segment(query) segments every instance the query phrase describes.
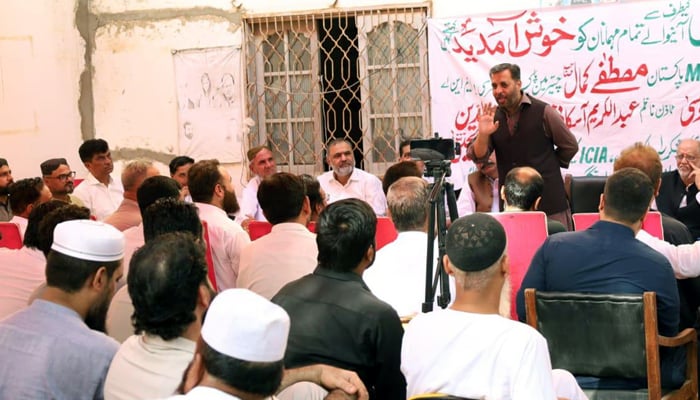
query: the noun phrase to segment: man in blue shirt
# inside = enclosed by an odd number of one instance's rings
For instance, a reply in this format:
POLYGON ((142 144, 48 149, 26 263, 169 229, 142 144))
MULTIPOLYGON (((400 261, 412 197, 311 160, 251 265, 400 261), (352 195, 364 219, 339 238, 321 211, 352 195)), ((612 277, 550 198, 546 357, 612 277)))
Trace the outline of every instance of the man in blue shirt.
MULTIPOLYGON (((654 190, 651 181, 644 173, 634 168, 622 168, 608 178, 600 204, 600 221, 585 231, 561 233, 548 238, 535 255, 517 295, 517 311, 520 319, 525 320, 524 289, 529 288, 553 292, 607 293, 642 293, 646 291, 657 292, 658 330, 661 335, 674 337, 679 331, 679 298, 672 267, 664 256, 635 239, 650 205, 654 190)), ((683 361, 678 352, 661 349, 662 386, 675 387, 683 381, 683 361)), ((579 382, 583 388, 598 387, 610 387, 601 380, 580 378, 579 382)), ((623 387, 629 387, 637 382, 622 382, 623 387)))
POLYGON ((102 399, 104 380, 110 363, 119 346, 117 342, 97 330, 104 329, 106 311, 114 292, 116 283, 122 276, 122 261, 124 249, 124 238, 122 233, 112 226, 89 220, 71 220, 57 225, 54 231, 53 243, 47 257, 46 274, 47 286, 41 297, 33 302, 31 306, 0 321, 0 399, 102 399))

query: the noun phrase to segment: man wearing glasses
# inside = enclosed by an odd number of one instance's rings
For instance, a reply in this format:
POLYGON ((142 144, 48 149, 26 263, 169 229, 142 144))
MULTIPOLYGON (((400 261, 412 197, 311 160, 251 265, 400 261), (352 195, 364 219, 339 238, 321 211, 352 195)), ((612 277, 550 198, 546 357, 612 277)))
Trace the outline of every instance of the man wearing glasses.
POLYGON ((700 141, 693 139, 684 139, 679 142, 676 153, 677 170, 666 172, 662 175, 661 185, 656 200, 657 209, 679 220, 687 226, 696 241, 700 237, 700 205, 697 198, 698 190, 696 180, 700 180, 700 176, 696 178, 696 173, 700 175, 700 141))
POLYGON ((72 194, 74 189, 74 180, 76 172, 71 170, 65 158, 54 158, 45 161, 40 164, 41 171, 45 185, 48 187, 55 199, 80 206, 84 206, 82 201, 72 194))

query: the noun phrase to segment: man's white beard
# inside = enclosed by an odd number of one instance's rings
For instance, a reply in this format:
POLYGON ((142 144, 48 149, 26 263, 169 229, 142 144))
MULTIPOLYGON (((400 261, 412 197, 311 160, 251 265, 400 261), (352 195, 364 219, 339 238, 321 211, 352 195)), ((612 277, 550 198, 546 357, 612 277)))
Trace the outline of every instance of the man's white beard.
POLYGON ((500 315, 506 318, 510 318, 511 310, 511 287, 510 280, 507 275, 501 290, 499 304, 499 315, 500 315))
POLYGON ((347 166, 343 166, 336 169, 334 168, 333 170, 336 176, 343 177, 351 175, 353 171, 354 167, 351 165, 347 166))

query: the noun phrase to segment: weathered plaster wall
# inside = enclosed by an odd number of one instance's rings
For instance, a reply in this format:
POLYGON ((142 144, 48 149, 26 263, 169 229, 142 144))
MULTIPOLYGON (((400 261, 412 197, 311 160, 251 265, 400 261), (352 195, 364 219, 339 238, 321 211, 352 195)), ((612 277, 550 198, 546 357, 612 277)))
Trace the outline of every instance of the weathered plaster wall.
POLYGON ((81 142, 78 106, 80 72, 83 68, 84 45, 74 25, 76 6, 73 1, 59 0, 3 0, 0 4, 0 157, 7 158, 16 177, 38 176, 40 162, 50 157, 65 156, 74 164, 78 163, 77 150, 68 153, 67 149, 76 149, 81 142))
MULTIPOLYGON (((3 0, 0 5, 0 157, 8 158, 17 177, 37 176, 39 163, 48 157, 65 156, 80 175, 86 174, 78 160, 77 149, 84 138, 98 136, 109 141, 116 159, 129 159, 139 156, 166 162, 177 153, 177 109, 172 60, 172 50, 221 46, 240 46, 243 41, 241 23, 243 16, 295 13, 333 8, 356 8, 409 5, 423 3, 416 0, 391 1, 383 0, 134 0, 126 1, 104 0, 3 0)), ((557 0, 494 0, 487 2, 444 0, 433 0, 429 5, 433 17, 439 17, 552 6, 557 0)), ((244 173, 240 165, 229 165, 238 183, 244 173)))

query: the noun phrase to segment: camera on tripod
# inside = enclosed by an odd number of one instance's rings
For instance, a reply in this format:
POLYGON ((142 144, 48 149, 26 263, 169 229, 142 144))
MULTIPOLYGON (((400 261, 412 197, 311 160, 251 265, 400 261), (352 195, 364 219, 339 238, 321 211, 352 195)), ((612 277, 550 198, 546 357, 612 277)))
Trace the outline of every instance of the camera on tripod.
POLYGON ((459 152, 460 148, 456 147, 453 139, 440 138, 437 132, 434 137, 430 139, 414 140, 410 141, 411 157, 422 161, 426 165, 424 175, 432 178, 430 196, 431 210, 429 214, 425 290, 425 300, 422 306, 422 312, 430 312, 433 308, 433 302, 439 289, 437 304, 444 309, 451 301, 449 279, 443 267, 442 261, 445 254, 445 239, 447 227, 446 205, 452 221, 458 218, 455 195, 452 184, 446 181, 446 177, 450 176, 452 161, 459 152), (437 238, 438 244, 438 255, 435 261, 434 243, 437 238), (433 271, 433 265, 436 260, 437 270, 433 271))
POLYGON ((422 160, 426 166, 425 176, 435 176, 435 170, 447 170, 446 176, 450 176, 450 163, 455 158, 455 154, 459 154, 459 146, 457 148, 453 139, 447 139, 439 137, 438 133, 435 133, 435 138, 425 139, 411 140, 410 144, 411 154, 412 158, 422 160))

